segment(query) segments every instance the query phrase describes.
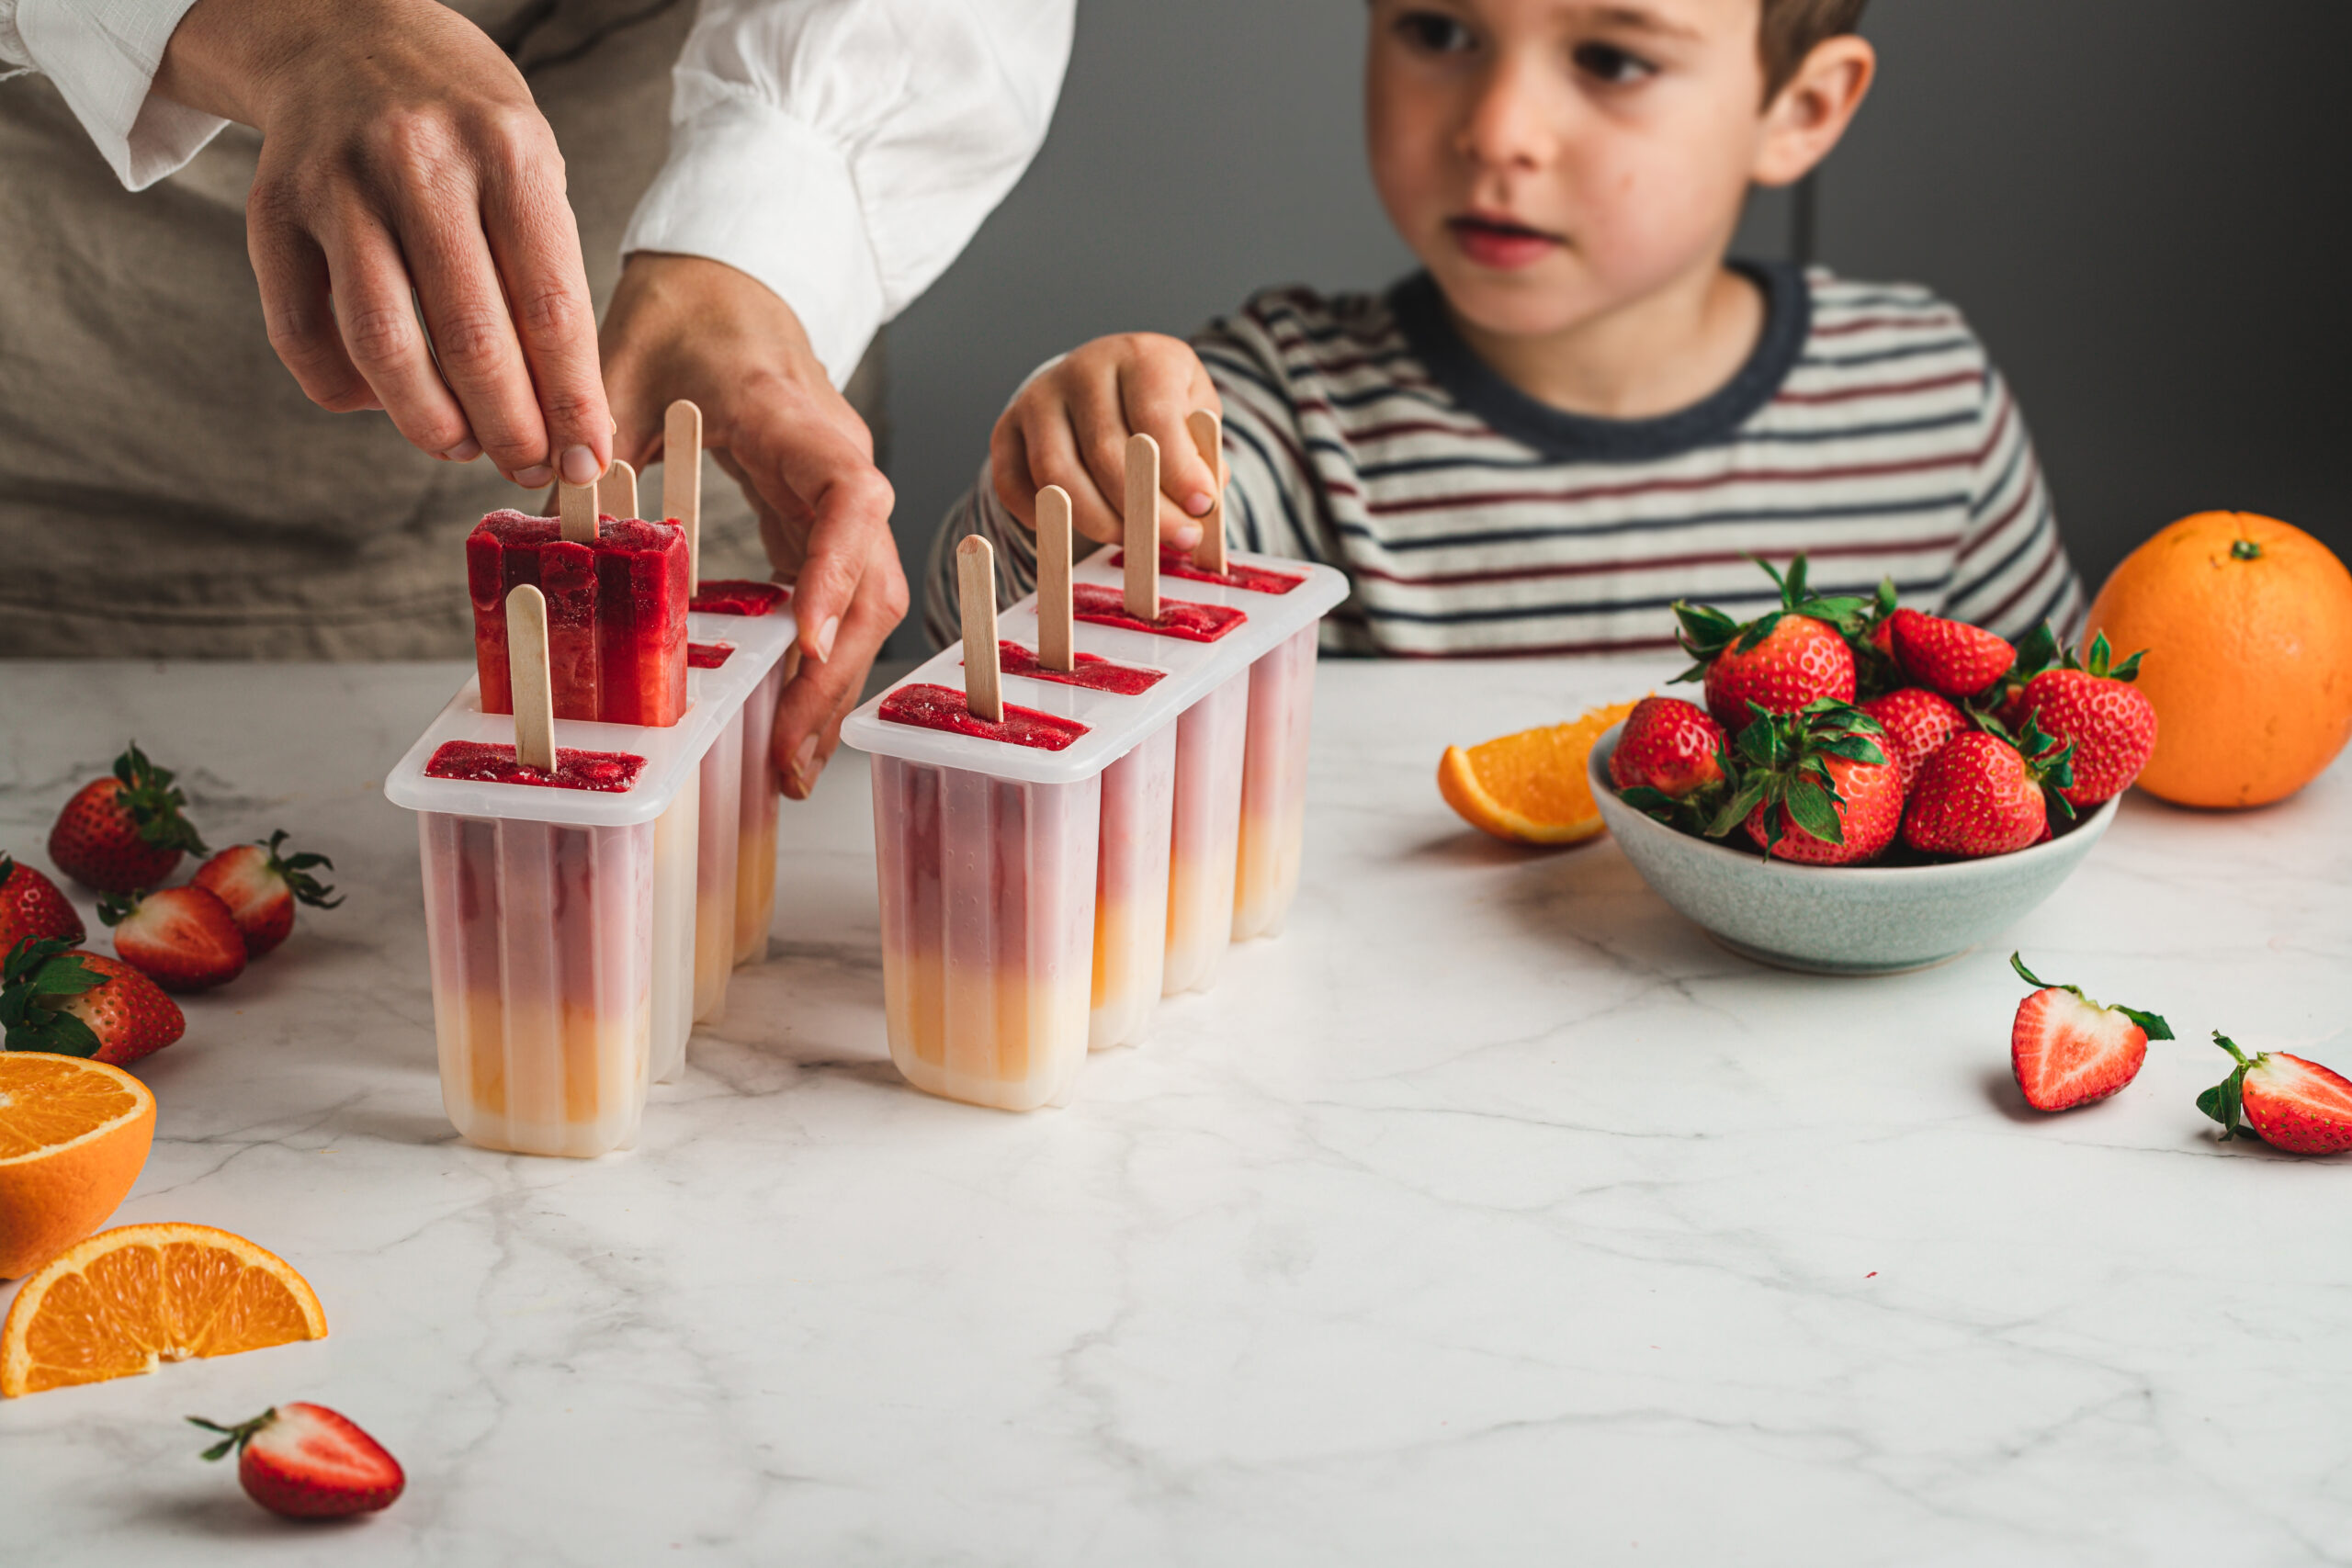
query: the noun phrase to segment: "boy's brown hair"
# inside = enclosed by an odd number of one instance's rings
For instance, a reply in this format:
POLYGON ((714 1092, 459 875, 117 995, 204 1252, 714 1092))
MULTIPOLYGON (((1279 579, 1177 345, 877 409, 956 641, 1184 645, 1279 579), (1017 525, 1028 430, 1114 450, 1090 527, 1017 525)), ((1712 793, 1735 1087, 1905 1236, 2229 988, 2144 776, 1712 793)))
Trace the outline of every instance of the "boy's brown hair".
POLYGON ((1791 79, 1813 49, 1829 38, 1857 31, 1868 0, 1762 0, 1759 44, 1766 82, 1765 98, 1768 104, 1791 79))

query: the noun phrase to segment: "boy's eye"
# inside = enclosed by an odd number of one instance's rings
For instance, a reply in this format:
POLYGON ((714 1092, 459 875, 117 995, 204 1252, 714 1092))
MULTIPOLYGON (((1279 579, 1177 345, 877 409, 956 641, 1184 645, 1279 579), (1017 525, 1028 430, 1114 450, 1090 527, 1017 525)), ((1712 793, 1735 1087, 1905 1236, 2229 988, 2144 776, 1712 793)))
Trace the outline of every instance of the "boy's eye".
POLYGON ((1571 56, 1577 68, 1588 75, 1607 84, 1624 85, 1638 81, 1653 73, 1656 68, 1649 62, 1610 43, 1589 42, 1577 46, 1571 56))
POLYGON ((1454 17, 1435 11, 1419 11, 1404 14, 1396 24, 1396 31, 1411 45, 1432 53, 1458 52, 1467 50, 1474 41, 1469 29, 1454 17))

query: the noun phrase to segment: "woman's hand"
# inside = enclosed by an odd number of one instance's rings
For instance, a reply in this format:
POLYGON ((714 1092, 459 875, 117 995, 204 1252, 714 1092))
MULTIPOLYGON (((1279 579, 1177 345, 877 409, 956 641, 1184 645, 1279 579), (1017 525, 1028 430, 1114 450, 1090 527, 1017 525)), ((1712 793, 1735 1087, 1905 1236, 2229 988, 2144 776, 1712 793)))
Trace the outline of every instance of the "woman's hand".
POLYGON ((763 544, 780 577, 793 581, 800 660, 779 699, 772 750, 787 795, 803 799, 838 745, 840 722, 858 701, 870 666, 908 608, 909 595, 889 525, 894 491, 874 464, 871 432, 833 387, 790 306, 751 276, 707 258, 640 253, 629 256, 604 328, 606 381, 619 422, 616 454, 641 468, 660 456, 666 407, 677 398, 690 399, 703 410, 705 442, 758 513, 763 544))
POLYGON ((1159 334, 1130 333, 1093 340, 1043 371, 1023 387, 995 425, 991 440, 991 463, 997 497, 1026 527, 1035 528, 1035 497, 1046 485, 1060 485, 1070 496, 1075 531, 1107 544, 1124 538, 1125 447, 1131 434, 1149 434, 1160 448, 1159 538, 1168 547, 1188 550, 1200 537, 1202 518, 1215 503, 1218 477, 1197 452, 1185 420, 1197 408, 1222 412, 1221 401, 1200 359, 1184 342, 1159 334))
POLYGON ((249 249, 272 345, 312 401, 335 412, 380 407, 417 447, 456 462, 486 452, 501 471, 526 487, 596 479, 611 457, 611 424, 599 371, 594 315, 556 141, 517 68, 479 28, 433 0, 198 0, 174 33, 153 86, 164 98, 258 128, 264 141, 247 209, 249 249))

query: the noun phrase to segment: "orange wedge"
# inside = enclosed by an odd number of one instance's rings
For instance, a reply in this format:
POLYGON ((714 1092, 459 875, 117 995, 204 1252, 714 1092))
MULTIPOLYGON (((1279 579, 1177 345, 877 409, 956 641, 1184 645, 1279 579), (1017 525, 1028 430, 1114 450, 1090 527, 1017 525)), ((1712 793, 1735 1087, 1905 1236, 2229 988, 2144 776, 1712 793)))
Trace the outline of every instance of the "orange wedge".
POLYGON ((22 1286, 0 1331, 0 1395, 12 1397, 66 1385, 151 1372, 162 1362, 222 1356, 327 1335, 323 1310, 310 1285, 285 1261, 242 1237, 212 1227, 176 1223, 122 1226, 90 1236, 51 1262, 22 1286))
POLYGON ((1582 841, 1600 835, 1604 826, 1587 783, 1586 767, 1591 746, 1605 730, 1626 716, 1634 705, 1630 702, 1593 710, 1572 722, 1523 731, 1469 748, 1448 747, 1441 761, 1437 778, 1442 795, 1467 822, 1498 838, 1518 842, 1557 845, 1582 841))
POLYGON ((0 1052, 0 1279, 27 1275, 99 1227, 127 1196, 150 1154, 157 1104, 141 1081, 117 1066, 65 1055, 29 1052, 0 1052))

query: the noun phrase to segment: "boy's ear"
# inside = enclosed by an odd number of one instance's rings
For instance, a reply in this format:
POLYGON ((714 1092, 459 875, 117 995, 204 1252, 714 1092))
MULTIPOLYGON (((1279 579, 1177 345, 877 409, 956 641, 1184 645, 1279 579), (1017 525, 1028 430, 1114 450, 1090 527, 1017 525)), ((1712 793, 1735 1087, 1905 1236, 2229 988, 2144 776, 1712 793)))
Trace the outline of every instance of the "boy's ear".
POLYGON ((1836 146, 1862 102, 1875 75, 1876 55, 1871 44, 1858 34, 1841 34, 1817 43, 1766 108, 1751 177, 1758 186, 1780 186, 1794 183, 1813 169, 1836 146))

